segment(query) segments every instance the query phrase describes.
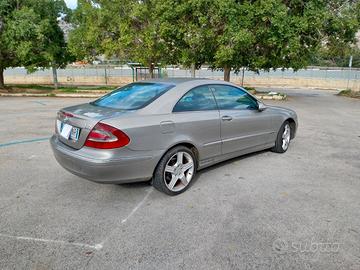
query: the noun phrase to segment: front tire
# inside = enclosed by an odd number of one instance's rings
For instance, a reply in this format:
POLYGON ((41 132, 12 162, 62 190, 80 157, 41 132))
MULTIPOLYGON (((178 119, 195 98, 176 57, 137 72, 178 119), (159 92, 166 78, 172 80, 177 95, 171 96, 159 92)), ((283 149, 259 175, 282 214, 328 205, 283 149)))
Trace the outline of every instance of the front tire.
POLYGON ((290 144, 291 136, 291 127, 289 122, 287 121, 285 121, 280 128, 275 142, 275 146, 271 149, 272 151, 278 153, 282 153, 286 152, 290 144))
POLYGON ((152 182, 153 186, 160 191, 172 196, 180 194, 188 189, 195 175, 197 166, 195 156, 193 152, 188 148, 184 146, 178 146, 169 150, 161 159, 158 165, 155 170, 152 182))

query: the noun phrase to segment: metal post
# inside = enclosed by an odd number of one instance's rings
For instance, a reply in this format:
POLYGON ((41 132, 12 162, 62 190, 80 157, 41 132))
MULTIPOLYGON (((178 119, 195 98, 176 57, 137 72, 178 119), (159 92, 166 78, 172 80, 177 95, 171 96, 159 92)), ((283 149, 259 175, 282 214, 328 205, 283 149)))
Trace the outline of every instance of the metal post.
POLYGON ((349 61, 349 68, 348 79, 347 86, 347 90, 349 89, 349 85, 350 79, 352 68, 352 63, 353 57, 351 54, 349 61))
POLYGON ((108 83, 107 76, 107 69, 105 65, 104 75, 105 77, 105 85, 109 84, 108 83))
POLYGON ((242 71, 242 81, 241 86, 245 85, 244 84, 244 75, 245 69, 243 66, 242 71))
POLYGON ((135 80, 134 67, 132 66, 130 66, 132 70, 132 79, 134 83, 135 80))

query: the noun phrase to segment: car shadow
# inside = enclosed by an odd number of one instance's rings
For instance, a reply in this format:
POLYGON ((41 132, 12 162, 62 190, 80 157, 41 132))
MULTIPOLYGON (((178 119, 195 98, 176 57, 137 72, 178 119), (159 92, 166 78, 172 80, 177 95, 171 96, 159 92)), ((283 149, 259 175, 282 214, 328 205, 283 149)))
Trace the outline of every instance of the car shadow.
POLYGON ((198 175, 200 175, 203 173, 209 172, 213 170, 217 169, 220 167, 222 167, 247 158, 255 156, 269 152, 271 152, 270 149, 266 149, 264 150, 263 150, 247 154, 236 157, 220 162, 198 171, 198 175))
MULTIPOLYGON (((263 150, 247 154, 229 159, 200 170, 197 172, 197 176, 193 180, 193 184, 198 181, 199 176, 204 173, 210 172, 219 168, 233 163, 247 158, 252 157, 263 154, 271 151, 269 150, 271 149, 266 149, 264 150, 263 150)), ((139 182, 129 183, 118 184, 117 186, 121 187, 122 189, 126 189, 130 190, 135 189, 144 188, 152 186, 151 184, 151 180, 147 180, 149 181, 143 181, 139 182)))
POLYGON ((146 180, 148 181, 145 181, 129 183, 118 184, 118 186, 122 187, 123 188, 129 189, 136 188, 145 188, 151 186, 151 180, 146 180))

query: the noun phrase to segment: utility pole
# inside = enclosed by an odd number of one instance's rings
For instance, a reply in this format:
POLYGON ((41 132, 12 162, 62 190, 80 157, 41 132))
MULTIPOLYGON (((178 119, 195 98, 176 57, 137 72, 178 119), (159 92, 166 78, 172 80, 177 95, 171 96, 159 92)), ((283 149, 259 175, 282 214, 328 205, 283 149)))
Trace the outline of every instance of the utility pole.
POLYGON ((107 69, 106 64, 105 66, 104 73, 105 83, 107 86, 108 82, 107 69))

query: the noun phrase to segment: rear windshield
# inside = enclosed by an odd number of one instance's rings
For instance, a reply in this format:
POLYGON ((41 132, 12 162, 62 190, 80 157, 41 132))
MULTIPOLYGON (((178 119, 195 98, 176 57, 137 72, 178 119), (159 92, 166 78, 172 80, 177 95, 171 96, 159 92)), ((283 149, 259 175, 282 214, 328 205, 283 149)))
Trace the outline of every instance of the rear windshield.
POLYGON ((149 104, 156 99, 161 95, 170 89, 174 87, 174 85, 158 83, 133 83, 113 91, 110 93, 91 103, 92 104, 98 106, 124 110, 133 110, 142 108, 149 104))

